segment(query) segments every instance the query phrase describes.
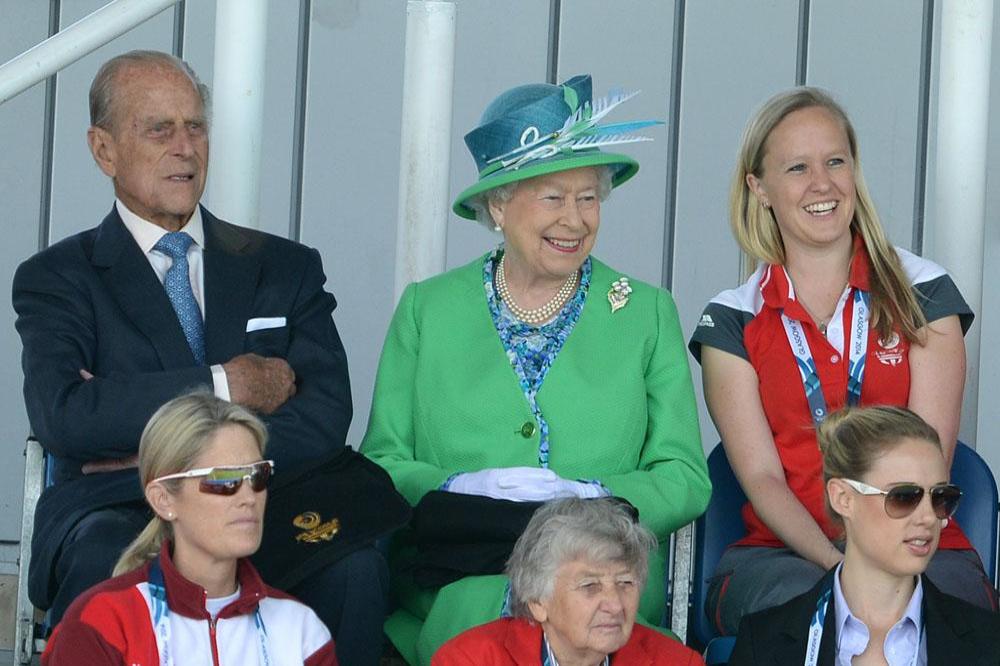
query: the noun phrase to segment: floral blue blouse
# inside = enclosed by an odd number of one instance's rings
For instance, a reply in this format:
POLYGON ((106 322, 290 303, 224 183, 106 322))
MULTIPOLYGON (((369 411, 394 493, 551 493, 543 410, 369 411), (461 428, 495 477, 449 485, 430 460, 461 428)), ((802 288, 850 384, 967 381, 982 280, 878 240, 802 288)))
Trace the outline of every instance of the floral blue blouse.
POLYGON ((494 284, 494 275, 496 264, 502 256, 503 249, 502 245, 485 259, 483 270, 483 283, 492 318, 512 367, 516 375, 538 425, 539 433, 538 461, 541 468, 548 469, 549 457, 549 426, 537 403, 536 397, 548 371, 577 322, 585 304, 591 281, 591 261, 589 257, 583 262, 578 288, 553 321, 538 327, 523 323, 513 315, 496 292, 494 284))

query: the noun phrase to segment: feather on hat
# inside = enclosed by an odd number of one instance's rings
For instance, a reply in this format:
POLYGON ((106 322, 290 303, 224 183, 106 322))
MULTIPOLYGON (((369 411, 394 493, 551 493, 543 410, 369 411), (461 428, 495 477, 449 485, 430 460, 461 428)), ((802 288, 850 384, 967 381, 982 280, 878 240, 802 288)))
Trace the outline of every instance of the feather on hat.
POLYGON ((635 132, 663 122, 649 120, 599 125, 600 121, 619 105, 635 96, 639 92, 614 91, 604 98, 592 102, 592 83, 590 75, 577 75, 558 86, 550 84, 529 84, 516 87, 501 94, 485 110, 478 126, 464 137, 479 171, 479 180, 460 194, 452 205, 455 213, 467 219, 475 219, 475 211, 466 204, 470 199, 495 187, 545 174, 582 167, 608 165, 613 169, 612 186, 616 187, 636 174, 640 165, 627 155, 603 152, 601 147, 653 140, 635 132))

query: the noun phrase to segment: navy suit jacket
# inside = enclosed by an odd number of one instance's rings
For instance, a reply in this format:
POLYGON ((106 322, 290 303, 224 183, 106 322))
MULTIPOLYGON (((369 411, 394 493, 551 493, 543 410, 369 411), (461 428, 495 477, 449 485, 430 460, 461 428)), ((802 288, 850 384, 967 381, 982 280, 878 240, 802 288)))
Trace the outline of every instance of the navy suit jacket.
POLYGON ((213 385, 209 365, 224 363, 243 352, 285 358, 296 373, 297 393, 266 420, 270 436, 267 455, 276 461, 275 489, 344 452, 352 410, 345 352, 331 316, 337 302, 323 287, 325 280, 319 252, 289 240, 222 222, 202 208, 205 235, 204 266, 206 366, 197 366, 166 293, 149 263, 114 209, 98 227, 69 237, 36 254, 17 269, 13 284, 13 304, 17 314, 16 326, 23 343, 24 395, 31 427, 44 448, 53 456, 55 484, 44 491, 37 508, 30 587, 32 601, 44 609, 51 598, 51 568, 65 533, 85 514, 101 507, 143 499, 135 469, 87 476, 80 472, 84 462, 134 455, 145 423, 160 405, 193 387, 213 385), (284 317, 287 325, 246 333, 249 318, 284 317), (89 382, 80 377, 81 368, 95 375, 89 382))
MULTIPOLYGON (((965 666, 995 666, 1000 663, 1000 614, 983 609, 941 592, 923 575, 923 614, 927 643, 928 665, 961 664, 965 666)), ((820 595, 831 584, 832 570, 813 589, 779 606, 754 613, 742 619, 735 647, 728 666, 783 666, 803 664, 808 640, 808 630, 820 595)), ((836 620, 835 605, 831 597, 826 616, 817 662, 818 666, 833 666, 835 662, 836 638, 836 620)))

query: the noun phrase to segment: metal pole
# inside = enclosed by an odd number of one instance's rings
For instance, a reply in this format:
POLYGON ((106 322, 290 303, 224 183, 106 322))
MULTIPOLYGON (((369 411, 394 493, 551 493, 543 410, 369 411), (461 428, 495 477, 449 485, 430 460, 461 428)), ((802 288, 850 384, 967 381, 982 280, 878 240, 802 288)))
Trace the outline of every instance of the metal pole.
MULTIPOLYGON (((974 312, 981 313, 982 304, 983 248, 985 221, 986 172, 994 0, 949 0, 942 3, 942 15, 937 128, 936 193, 936 218, 934 224, 934 258, 947 267, 974 312)), ((965 336, 968 365, 961 433, 961 439, 976 442, 979 394, 980 328, 976 326, 965 336)))
POLYGON ((115 0, 106 5, 9 61, 0 67, 0 104, 8 100, 159 13, 179 0, 115 0))
POLYGON ((447 229, 449 214, 449 189, 456 6, 450 1, 408 0, 402 112, 395 292, 397 300, 408 283, 440 273, 445 267, 447 229))
POLYGON ((259 226, 260 181, 267 16, 267 0, 217 0, 213 87, 213 120, 210 133, 212 170, 207 185, 207 202, 216 214, 234 223, 255 228, 259 226))

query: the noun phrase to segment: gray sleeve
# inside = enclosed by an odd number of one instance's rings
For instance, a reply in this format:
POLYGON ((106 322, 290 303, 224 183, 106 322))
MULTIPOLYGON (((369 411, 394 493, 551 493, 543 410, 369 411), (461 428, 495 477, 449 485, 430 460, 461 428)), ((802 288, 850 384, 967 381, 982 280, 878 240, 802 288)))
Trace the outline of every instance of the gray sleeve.
POLYGON ((706 306, 689 343, 689 349, 696 360, 701 363, 701 349, 704 344, 730 353, 749 361, 748 353, 744 341, 744 331, 745 327, 753 317, 752 313, 742 311, 716 302, 711 302, 706 306))
POLYGON ((914 293, 927 321, 932 322, 953 315, 958 315, 960 321, 963 334, 967 333, 974 319, 974 314, 949 275, 945 274, 927 281, 913 285, 914 293))

